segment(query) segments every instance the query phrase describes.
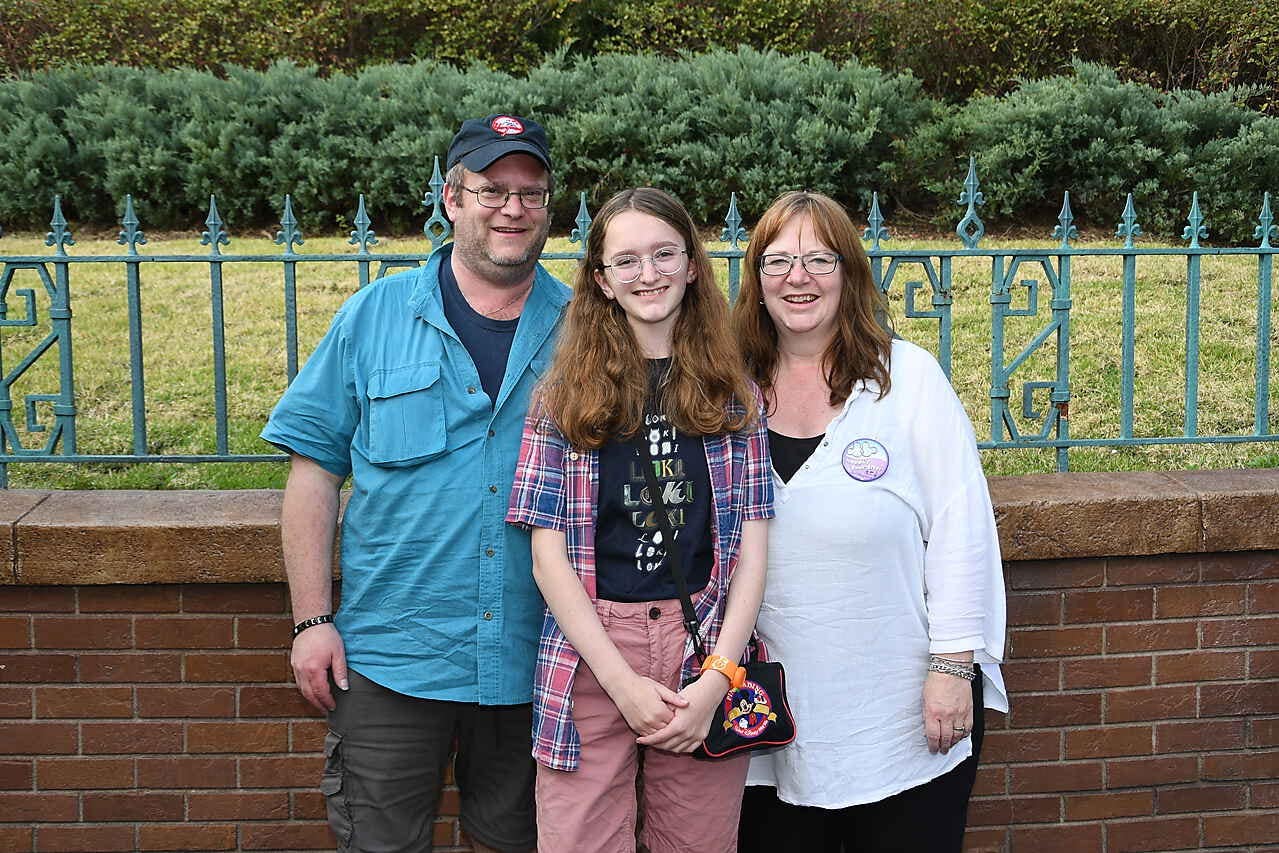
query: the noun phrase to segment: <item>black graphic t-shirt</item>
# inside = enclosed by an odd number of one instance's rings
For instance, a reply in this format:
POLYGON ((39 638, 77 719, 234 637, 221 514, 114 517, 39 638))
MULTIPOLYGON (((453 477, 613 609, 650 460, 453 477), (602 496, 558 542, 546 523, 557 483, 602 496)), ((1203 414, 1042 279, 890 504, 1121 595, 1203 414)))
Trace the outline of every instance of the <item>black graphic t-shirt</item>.
MULTIPOLYGON (((642 466, 652 463, 682 554, 690 596, 707 585, 714 559, 711 520, 710 480, 703 438, 680 433, 659 413, 647 414, 641 434, 628 441, 613 440, 599 451, 599 503, 596 534, 596 566, 597 596, 604 600, 635 602, 678 598, 667 561, 642 466), (649 444, 655 462, 649 463, 643 444, 649 444)), ((669 360, 654 360, 655 378, 664 373, 669 360)))
POLYGON ((481 315, 470 306, 462 293, 452 268, 451 255, 445 257, 440 267, 439 277, 443 307, 446 318, 469 353, 479 375, 482 390, 488 395, 490 402, 495 404, 502 384, 519 319, 497 320, 481 315))

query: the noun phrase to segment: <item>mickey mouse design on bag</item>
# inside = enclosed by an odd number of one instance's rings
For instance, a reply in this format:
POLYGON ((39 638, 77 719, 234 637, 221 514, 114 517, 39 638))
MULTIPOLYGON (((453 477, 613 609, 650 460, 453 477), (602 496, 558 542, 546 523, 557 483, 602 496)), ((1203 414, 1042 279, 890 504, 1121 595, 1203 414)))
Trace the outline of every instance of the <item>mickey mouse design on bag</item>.
POLYGON ((742 687, 729 692, 724 699, 725 720, 723 726, 725 730, 732 730, 740 737, 750 739, 760 736, 770 723, 777 721, 777 715, 772 709, 772 702, 767 692, 755 681, 747 680, 742 687))

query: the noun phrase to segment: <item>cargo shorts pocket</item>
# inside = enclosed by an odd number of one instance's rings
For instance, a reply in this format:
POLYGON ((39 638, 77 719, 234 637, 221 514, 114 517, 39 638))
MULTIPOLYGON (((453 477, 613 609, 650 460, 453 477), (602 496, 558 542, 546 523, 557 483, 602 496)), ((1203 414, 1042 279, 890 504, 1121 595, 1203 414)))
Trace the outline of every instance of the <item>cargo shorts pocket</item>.
POLYGON ((330 730, 326 734, 324 744, 325 763, 320 785, 320 789, 326 800, 328 818, 331 829, 338 843, 338 851, 346 851, 350 849, 353 831, 353 823, 346 795, 343 790, 344 765, 342 750, 342 736, 330 730))
POLYGON ((368 460, 375 465, 397 467, 421 463, 440 455, 446 450, 447 434, 444 410, 444 390, 440 381, 440 362, 424 362, 392 368, 376 370, 370 375, 367 388, 369 416, 368 460))

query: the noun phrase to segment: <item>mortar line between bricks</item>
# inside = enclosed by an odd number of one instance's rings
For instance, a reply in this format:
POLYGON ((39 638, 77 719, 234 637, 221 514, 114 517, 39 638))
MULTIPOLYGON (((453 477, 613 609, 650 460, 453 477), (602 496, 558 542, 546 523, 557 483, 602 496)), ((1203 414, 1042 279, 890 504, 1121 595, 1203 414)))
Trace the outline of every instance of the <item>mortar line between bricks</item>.
POLYGON ((18 569, 18 527, 22 520, 50 497, 51 493, 47 492, 40 496, 39 500, 17 518, 12 521, 10 527, 11 563, 10 570, 14 585, 20 584, 18 569))

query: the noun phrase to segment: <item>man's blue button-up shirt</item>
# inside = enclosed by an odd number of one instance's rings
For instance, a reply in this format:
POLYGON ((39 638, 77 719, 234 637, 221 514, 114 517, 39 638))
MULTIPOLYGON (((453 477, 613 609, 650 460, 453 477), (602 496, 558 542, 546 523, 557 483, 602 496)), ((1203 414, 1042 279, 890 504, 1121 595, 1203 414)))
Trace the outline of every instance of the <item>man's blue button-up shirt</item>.
POLYGON ((341 525, 341 602, 336 618, 350 666, 368 678, 398 692, 419 697, 490 704, 529 703, 544 605, 532 577, 529 533, 504 523, 530 391, 549 366, 557 325, 571 292, 539 266, 518 325, 498 399, 487 398, 470 356, 444 317, 437 271, 452 249, 445 245, 421 268, 377 280, 351 297, 338 312, 331 327, 274 410, 261 436, 268 442, 311 459, 337 476, 352 475, 352 492, 341 525))

